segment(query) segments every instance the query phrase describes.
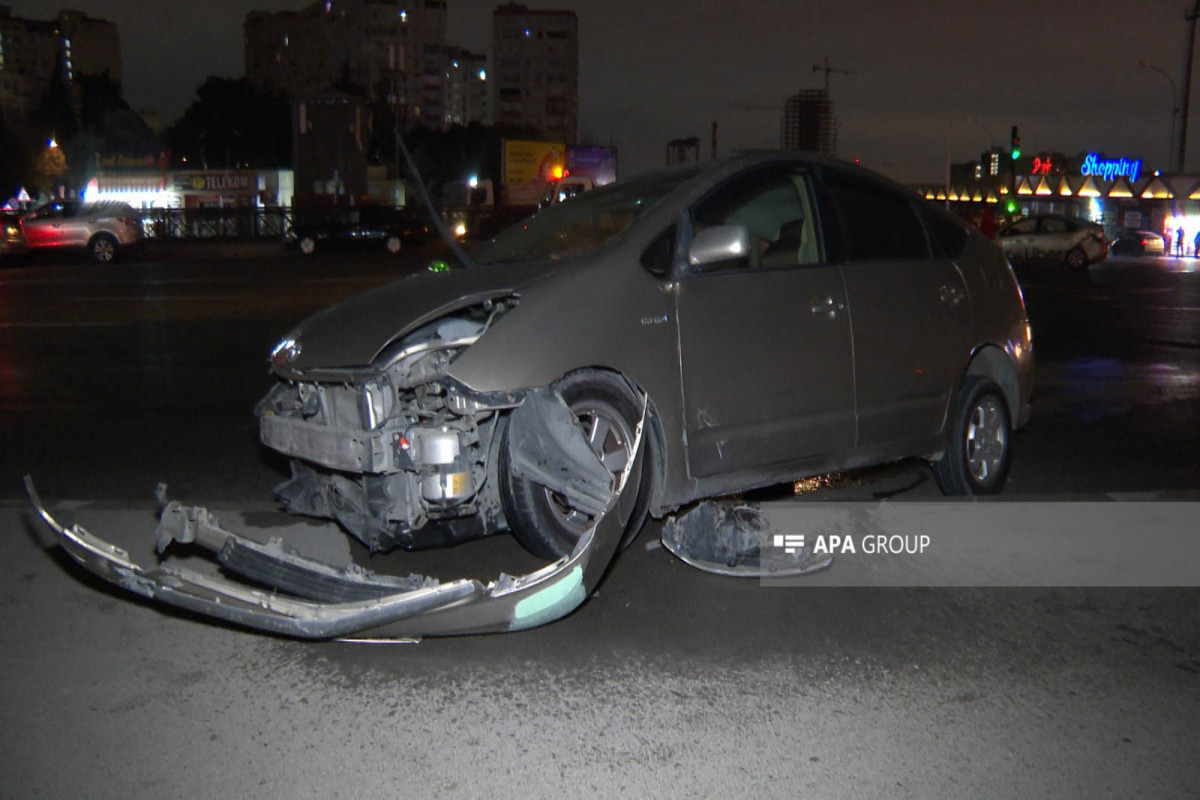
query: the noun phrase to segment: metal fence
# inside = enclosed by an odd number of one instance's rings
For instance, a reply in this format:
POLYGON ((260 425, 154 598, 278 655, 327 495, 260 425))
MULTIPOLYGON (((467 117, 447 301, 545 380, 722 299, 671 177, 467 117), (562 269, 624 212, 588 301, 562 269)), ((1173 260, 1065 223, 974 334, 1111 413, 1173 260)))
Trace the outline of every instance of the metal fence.
POLYGON ((146 209, 142 215, 143 233, 148 240, 246 240, 280 239, 293 222, 293 210, 289 207, 271 208, 146 209))

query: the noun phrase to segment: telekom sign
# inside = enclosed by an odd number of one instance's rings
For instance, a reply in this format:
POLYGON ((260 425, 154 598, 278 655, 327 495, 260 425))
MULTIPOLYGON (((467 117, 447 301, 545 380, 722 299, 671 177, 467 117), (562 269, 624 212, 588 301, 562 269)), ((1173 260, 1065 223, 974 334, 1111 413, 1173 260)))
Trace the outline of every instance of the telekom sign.
POLYGON ((1117 177, 1124 177, 1132 181, 1136 181, 1142 165, 1142 160, 1116 159, 1102 159, 1098 153, 1089 153, 1085 158, 1081 170, 1082 175, 1101 177, 1105 180, 1110 181, 1117 177))

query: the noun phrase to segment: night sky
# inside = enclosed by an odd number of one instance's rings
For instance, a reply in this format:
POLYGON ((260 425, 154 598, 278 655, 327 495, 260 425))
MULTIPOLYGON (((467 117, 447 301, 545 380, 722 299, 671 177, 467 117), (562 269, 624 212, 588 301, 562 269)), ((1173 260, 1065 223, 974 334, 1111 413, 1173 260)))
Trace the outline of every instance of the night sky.
MULTIPOLYGON (((697 136, 708 154, 712 121, 719 122, 718 147, 722 156, 741 148, 779 146, 779 110, 786 95, 824 84, 813 65, 824 60, 855 75, 832 75, 832 93, 839 121, 839 153, 906 182, 936 182, 944 179, 948 145, 954 162, 972 159, 993 144, 1006 146, 1011 125, 1019 124, 1025 153, 1099 151, 1144 159, 1146 169, 1167 168, 1172 103, 1169 79, 1137 64, 1144 59, 1168 72, 1180 91, 1191 0, 1092 0, 1088 2, 933 0, 915 3, 886 0, 526 0, 528 7, 574 9, 580 20, 581 142, 618 145, 622 176, 663 164, 668 139, 697 136)), ((181 115, 206 75, 240 76, 243 69, 242 21, 249 10, 302 9, 305 0, 75 0, 63 6, 116 22, 122 40, 125 95, 134 108, 157 110, 166 124, 181 115)), ((492 0, 450 0, 450 42, 484 53, 490 48, 492 0)), ((0 0, 20 16, 45 19, 55 6, 47 0, 0 0)), ((1188 171, 1200 172, 1200 102, 1197 98, 1190 126, 1188 171)))

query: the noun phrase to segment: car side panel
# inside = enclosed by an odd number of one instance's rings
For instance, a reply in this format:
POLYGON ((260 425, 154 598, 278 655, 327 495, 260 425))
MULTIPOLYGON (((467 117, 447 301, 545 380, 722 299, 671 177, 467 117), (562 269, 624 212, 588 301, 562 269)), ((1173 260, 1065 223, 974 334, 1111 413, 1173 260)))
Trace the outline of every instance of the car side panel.
POLYGON ((616 251, 605 260, 595 260, 574 266, 522 291, 520 308, 500 319, 482 338, 456 358, 447 368, 447 375, 479 392, 506 392, 547 385, 568 373, 586 367, 606 369, 622 374, 646 392, 664 432, 663 455, 668 484, 660 488, 668 506, 694 497, 694 483, 687 478, 681 410, 678 335, 675 323, 675 284, 650 276, 630 254, 616 251), (614 270, 621 271, 620 279, 596 274, 614 270))

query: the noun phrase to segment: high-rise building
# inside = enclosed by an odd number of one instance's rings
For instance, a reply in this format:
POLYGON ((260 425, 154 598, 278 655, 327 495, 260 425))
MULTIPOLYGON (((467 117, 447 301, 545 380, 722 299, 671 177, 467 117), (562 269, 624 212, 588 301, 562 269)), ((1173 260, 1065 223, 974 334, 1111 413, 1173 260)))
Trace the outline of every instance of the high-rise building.
POLYGON ((90 17, 80 12, 63 10, 55 18, 48 20, 32 20, 13 16, 10 8, 0 5, 0 108, 7 117, 20 118, 28 115, 40 101, 56 70, 61 68, 63 78, 70 84, 85 76, 106 75, 119 85, 122 81, 121 52, 118 30, 114 23, 90 17))
POLYGON ((836 118, 828 92, 822 89, 802 91, 786 99, 781 126, 781 147, 785 149, 811 151, 831 156, 836 155, 836 118))
POLYGON ((449 47, 446 53, 446 68, 444 80, 444 96, 445 124, 450 125, 465 125, 475 122, 488 124, 491 120, 488 65, 486 56, 459 48, 449 47))
POLYGON ((518 4, 497 6, 493 14, 493 114, 495 123, 512 126, 532 126, 548 139, 574 145, 576 141, 578 122, 578 19, 573 11, 534 10, 518 4))
POLYGON ((246 79, 256 86, 281 92, 292 98, 313 97, 332 90, 360 89, 373 102, 382 102, 394 107, 405 124, 443 125, 446 114, 444 84, 448 48, 446 40, 447 0, 320 0, 295 12, 251 12, 244 21, 246 79))

